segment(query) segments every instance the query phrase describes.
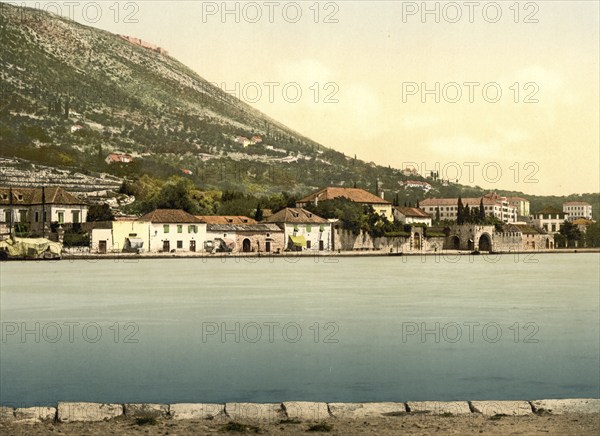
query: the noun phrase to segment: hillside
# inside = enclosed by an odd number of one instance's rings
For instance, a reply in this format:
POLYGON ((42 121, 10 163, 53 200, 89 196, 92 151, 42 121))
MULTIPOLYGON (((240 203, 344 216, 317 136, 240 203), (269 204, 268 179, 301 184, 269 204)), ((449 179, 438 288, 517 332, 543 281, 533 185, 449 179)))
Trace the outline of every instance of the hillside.
MULTIPOLYGON (((400 203, 423 197, 422 190, 402 190, 398 182, 407 179, 399 170, 362 161, 321 145, 283 125, 211 84, 187 67, 168 55, 132 43, 116 35, 40 11, 0 3, 0 27, 2 34, 0 57, 2 99, 0 105, 0 156, 52 167, 75 173, 98 175, 104 173, 121 178, 136 179, 144 175, 161 181, 176 175, 188 178, 201 190, 238 191, 256 196, 268 195, 284 191, 300 195, 325 185, 356 186, 375 192, 382 191, 391 202, 399 190, 400 203), (128 153, 135 157, 134 163, 108 165, 104 159, 112 152, 128 153), (261 140, 255 144, 242 144, 237 138, 259 136, 261 140)), ((433 187, 428 196, 451 195, 477 196, 485 191, 480 188, 451 184, 444 186, 438 181, 428 180, 433 187)), ((0 180, 5 184, 15 183, 4 171, 0 180)), ((590 198, 598 212, 598 194, 590 198)))

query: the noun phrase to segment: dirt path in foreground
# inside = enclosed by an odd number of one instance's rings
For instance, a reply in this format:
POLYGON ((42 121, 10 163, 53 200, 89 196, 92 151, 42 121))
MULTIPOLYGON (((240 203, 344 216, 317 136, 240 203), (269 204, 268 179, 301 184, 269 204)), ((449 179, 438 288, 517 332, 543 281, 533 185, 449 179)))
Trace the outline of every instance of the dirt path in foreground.
POLYGON ((244 421, 241 426, 207 420, 176 421, 169 419, 161 419, 148 423, 138 423, 133 418, 119 418, 104 422, 92 423, 46 423, 30 424, 0 423, 0 434, 5 436, 46 435, 50 434, 103 436, 108 435, 198 435, 232 434, 295 435, 324 434, 337 435, 424 435, 435 434, 480 435, 589 435, 600 434, 600 414, 576 414, 555 416, 487 417, 476 415, 444 417, 440 416, 410 415, 353 420, 331 419, 323 423, 326 424, 309 432, 310 427, 318 423, 296 422, 267 423, 244 421))

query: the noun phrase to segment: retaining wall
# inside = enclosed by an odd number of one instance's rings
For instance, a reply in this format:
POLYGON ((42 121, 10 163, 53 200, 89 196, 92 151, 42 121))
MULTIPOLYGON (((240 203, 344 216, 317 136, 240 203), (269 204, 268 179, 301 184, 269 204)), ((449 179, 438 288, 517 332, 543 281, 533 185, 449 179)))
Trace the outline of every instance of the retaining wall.
POLYGON ((519 416, 538 414, 587 414, 600 413, 600 399, 548 399, 529 401, 462 401, 440 402, 436 401, 406 402, 334 403, 297 401, 277 403, 188 403, 166 404, 143 403, 111 404, 84 402, 59 402, 57 407, 36 407, 22 408, 0 407, 0 421, 8 421, 18 423, 30 423, 54 421, 59 422, 90 422, 105 421, 123 416, 136 417, 160 417, 177 420, 206 419, 228 421, 246 420, 276 422, 283 419, 292 419, 304 421, 321 421, 329 419, 358 419, 388 416, 400 416, 405 414, 452 415, 475 415, 492 416, 496 415, 519 416))

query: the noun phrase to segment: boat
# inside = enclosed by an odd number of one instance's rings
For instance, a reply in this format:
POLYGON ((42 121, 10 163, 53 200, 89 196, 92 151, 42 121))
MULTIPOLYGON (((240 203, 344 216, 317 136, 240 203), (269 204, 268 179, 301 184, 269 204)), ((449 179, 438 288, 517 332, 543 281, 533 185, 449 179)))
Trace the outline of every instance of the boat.
POLYGON ((26 238, 11 237, 0 241, 0 260, 57 260, 61 259, 62 247, 61 243, 52 241, 46 238, 26 238))

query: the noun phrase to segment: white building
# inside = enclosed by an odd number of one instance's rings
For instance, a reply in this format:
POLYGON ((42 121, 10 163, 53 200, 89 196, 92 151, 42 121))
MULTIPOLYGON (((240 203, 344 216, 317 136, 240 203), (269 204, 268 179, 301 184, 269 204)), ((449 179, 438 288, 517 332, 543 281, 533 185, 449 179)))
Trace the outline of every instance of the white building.
POLYGON ((406 180, 408 181, 402 181, 398 183, 405 189, 410 188, 420 189, 424 191, 426 193, 432 189, 432 187, 429 183, 422 181, 410 180, 406 180))
POLYGON ((207 238, 207 228, 206 224, 194 216, 182 210, 172 209, 158 209, 140 217, 139 221, 146 221, 150 222, 149 229, 149 252, 198 252, 203 250, 204 244, 207 238))
POLYGON ((329 251, 333 250, 332 239, 332 224, 326 219, 320 217, 302 208, 286 208, 266 218, 265 222, 278 224, 284 231, 284 240, 286 245, 286 249, 297 251, 329 251))
POLYGON ((45 224, 48 229, 53 224, 69 225, 78 224, 87 221, 88 206, 83 200, 59 187, 35 188, 4 188, 0 189, 0 222, 6 225, 26 224, 32 232, 42 232, 45 224), (12 201, 10 197, 12 191, 12 201))
POLYGON ((396 206, 393 211, 394 215, 394 219, 403 223, 404 224, 425 224, 430 227, 432 224, 432 217, 420 208, 404 207, 396 206))
POLYGON ((507 197, 509 204, 513 206, 517 209, 517 213, 518 217, 529 217, 530 213, 530 203, 527 199, 520 197, 507 197))
POLYGON ((546 207, 534 214, 533 219, 533 223, 537 228, 542 229, 546 231, 546 233, 553 234, 559 233, 560 229, 566 218, 566 214, 558 209, 553 207, 546 207))
POLYGON ((578 201, 572 202, 567 202, 563 204, 563 212, 567 215, 566 220, 573 221, 579 218, 583 218, 588 220, 592 220, 592 205, 586 202, 578 201))
MULTIPOLYGON (((518 212, 516 207, 510 204, 508 198, 492 194, 487 194, 482 197, 476 198, 462 198, 461 201, 464 207, 468 205, 470 209, 479 208, 481 201, 483 201, 485 216, 493 216, 506 223, 515 223, 518 219, 518 212)), ((436 217, 439 209, 439 220, 456 221, 458 210, 458 198, 430 198, 420 201, 420 207, 432 217, 436 217)))

